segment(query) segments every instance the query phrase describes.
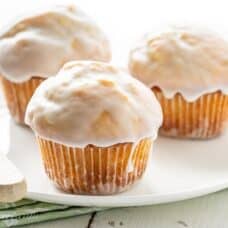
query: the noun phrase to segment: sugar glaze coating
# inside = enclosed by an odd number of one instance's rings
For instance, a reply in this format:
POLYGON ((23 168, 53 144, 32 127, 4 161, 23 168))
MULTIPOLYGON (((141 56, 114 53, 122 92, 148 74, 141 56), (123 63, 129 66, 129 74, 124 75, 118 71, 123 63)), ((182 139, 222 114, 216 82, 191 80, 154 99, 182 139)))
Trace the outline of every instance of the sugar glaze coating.
POLYGON ((57 75, 46 80, 38 87, 29 104, 27 109, 25 121, 39 136, 62 144, 77 147, 83 147, 89 144, 100 146, 108 146, 120 143, 132 142, 134 143, 143 138, 150 137, 156 139, 158 129, 162 122, 162 113, 161 108, 153 93, 145 85, 121 70, 106 63, 91 61, 76 61, 67 63, 57 75))
POLYGON ((46 78, 57 73, 62 66, 67 62, 73 60, 89 60, 110 61, 110 51, 109 44, 106 37, 99 27, 86 15, 79 9, 73 6, 63 5, 65 6, 56 6, 40 9, 35 12, 30 13, 16 20, 9 24, 0 31, 0 73, 9 80, 15 82, 24 82, 34 76, 37 76, 46 78))
POLYGON ((141 81, 150 87, 158 86, 167 98, 171 98, 178 92, 182 94, 186 100, 191 101, 195 100, 204 94, 214 92, 220 89, 223 93, 228 94, 228 42, 215 33, 206 29, 192 27, 188 26, 184 27, 178 26, 180 27, 170 27, 161 32, 147 34, 136 46, 130 53, 129 60, 129 69, 132 74, 141 81))

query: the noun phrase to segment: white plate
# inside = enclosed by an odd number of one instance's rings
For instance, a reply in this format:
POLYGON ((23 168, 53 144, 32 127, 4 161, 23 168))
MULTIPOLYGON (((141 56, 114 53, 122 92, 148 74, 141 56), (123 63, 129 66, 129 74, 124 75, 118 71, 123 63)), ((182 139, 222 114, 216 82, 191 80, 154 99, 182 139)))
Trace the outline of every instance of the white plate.
POLYGON ((220 190, 228 187, 228 133, 216 139, 205 141, 193 141, 177 140, 165 138, 159 138, 156 143, 152 156, 152 161, 149 162, 146 174, 142 180, 129 191, 117 195, 109 196, 86 196, 66 194, 56 189, 47 178, 42 167, 41 160, 33 134, 29 129, 18 126, 11 120, 7 113, 1 110, 0 121, 1 130, 0 132, 1 144, 0 151, 8 147, 9 157, 23 173, 26 177, 28 185, 28 197, 32 199, 56 203, 60 203, 72 205, 91 206, 119 207, 124 206, 131 206, 148 205, 169 202, 186 199, 199 196, 220 190))

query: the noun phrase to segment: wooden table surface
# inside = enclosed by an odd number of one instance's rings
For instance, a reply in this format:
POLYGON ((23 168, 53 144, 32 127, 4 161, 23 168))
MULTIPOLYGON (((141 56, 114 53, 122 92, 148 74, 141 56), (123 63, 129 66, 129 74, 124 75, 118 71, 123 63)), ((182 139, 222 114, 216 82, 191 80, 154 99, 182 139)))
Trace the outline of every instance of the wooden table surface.
POLYGON ((86 227, 95 228, 139 228, 137 227, 146 228, 186 228, 184 227, 193 228, 228 228, 228 190, 206 196, 185 201, 167 204, 133 208, 111 209, 111 210, 83 216, 43 223, 36 225, 31 225, 26 227, 43 228, 88 228, 86 227))

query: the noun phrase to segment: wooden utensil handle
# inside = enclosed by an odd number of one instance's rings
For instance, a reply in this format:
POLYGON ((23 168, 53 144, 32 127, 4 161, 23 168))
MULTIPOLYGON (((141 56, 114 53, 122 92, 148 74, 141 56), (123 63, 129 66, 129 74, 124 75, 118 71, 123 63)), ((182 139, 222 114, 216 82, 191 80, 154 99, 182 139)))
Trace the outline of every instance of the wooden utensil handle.
POLYGON ((26 184, 25 180, 23 176, 19 171, 13 164, 4 154, 0 154, 0 202, 14 202, 21 199, 25 196, 26 192, 26 184))

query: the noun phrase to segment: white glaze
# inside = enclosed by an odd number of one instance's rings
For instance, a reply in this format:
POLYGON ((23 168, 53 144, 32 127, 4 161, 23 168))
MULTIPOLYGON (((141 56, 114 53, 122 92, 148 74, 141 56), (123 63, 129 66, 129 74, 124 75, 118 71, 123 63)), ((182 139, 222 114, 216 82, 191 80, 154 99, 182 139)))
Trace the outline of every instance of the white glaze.
POLYGON ((134 142, 146 137, 156 138, 158 129, 162 122, 162 112, 159 104, 151 90, 135 79, 126 73, 106 63, 89 61, 75 61, 65 65, 56 77, 52 77, 48 79, 37 89, 28 106, 25 119, 26 123, 31 126, 35 133, 44 138, 49 139, 62 144, 77 147, 83 147, 89 144, 100 146, 109 146, 117 143, 134 142))
POLYGON ((134 171, 134 164, 133 157, 135 153, 135 150, 140 141, 139 139, 138 141, 134 142, 132 146, 130 154, 128 160, 126 170, 126 175, 131 172, 134 171))
POLYGON ((130 53, 129 60, 129 68, 132 74, 151 88, 155 86, 160 87, 167 98, 171 98, 178 92, 182 94, 187 101, 194 101, 202 95, 220 90, 225 94, 228 94, 228 42, 211 31, 205 29, 192 27, 171 27, 168 29, 159 33, 153 33, 146 35, 130 53))
POLYGON ((79 9, 70 5, 68 6, 61 6, 49 7, 44 9, 40 9, 14 21, 1 30, 0 35, 0 73, 9 80, 15 82, 22 82, 28 80, 33 76, 37 76, 46 78, 56 74, 65 63, 72 60, 85 60, 89 59, 93 60, 108 61, 110 60, 110 53, 109 44, 105 36, 98 26, 86 15, 79 9))

